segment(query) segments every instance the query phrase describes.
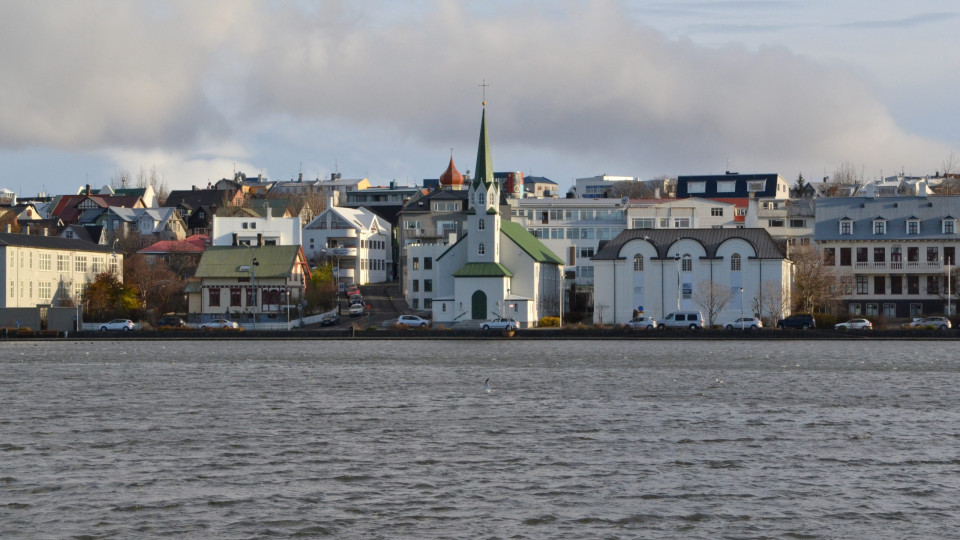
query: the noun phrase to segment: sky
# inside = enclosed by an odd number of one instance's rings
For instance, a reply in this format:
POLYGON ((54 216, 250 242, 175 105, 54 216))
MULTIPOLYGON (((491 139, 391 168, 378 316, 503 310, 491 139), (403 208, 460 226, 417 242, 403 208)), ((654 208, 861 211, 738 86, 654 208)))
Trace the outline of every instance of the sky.
POLYGON ((495 169, 551 178, 565 191, 575 178, 605 174, 645 178, 725 172, 778 173, 793 184, 799 174, 814 181, 848 163, 868 180, 897 173, 934 174, 960 152, 960 47, 955 46, 960 7, 954 0, 754 0, 628 1, 440 0, 434 1, 64 0, 56 3, 15 1, 0 3, 0 185, 23 195, 75 193, 81 185, 106 185, 124 173, 155 170, 170 189, 187 189, 242 172, 278 180, 326 178, 337 171, 345 178, 368 178, 373 185, 414 185, 443 173, 451 156, 462 173, 473 170, 484 98, 495 169))

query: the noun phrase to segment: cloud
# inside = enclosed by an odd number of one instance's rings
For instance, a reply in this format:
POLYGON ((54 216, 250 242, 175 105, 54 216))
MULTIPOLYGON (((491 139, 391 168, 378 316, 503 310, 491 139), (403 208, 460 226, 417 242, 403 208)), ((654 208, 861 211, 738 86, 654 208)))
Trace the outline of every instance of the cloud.
MULTIPOLYGON (((449 148, 456 147, 461 169, 471 168, 479 118, 480 82, 486 80, 489 119, 498 168, 537 167, 537 174, 565 178, 602 172, 636 174, 715 172, 733 158, 734 168, 794 173, 798 170, 828 168, 849 160, 874 169, 937 163, 948 151, 943 144, 903 132, 871 87, 848 66, 823 64, 779 47, 704 47, 683 39, 671 39, 628 16, 628 9, 616 2, 544 4, 503 2, 492 9, 485 3, 443 1, 396 14, 391 3, 208 2, 63 2, 56 11, 30 3, 5 3, 0 10, 0 48, 13 52, 0 66, 0 145, 109 150, 116 160, 163 159, 182 174, 203 182, 208 166, 227 167, 232 155, 202 154, 196 147, 237 149, 253 172, 264 147, 276 148, 285 158, 300 153, 318 170, 347 155, 344 167, 394 176, 431 177, 442 171, 449 148), (391 149, 419 156, 437 154, 437 165, 429 170, 406 155, 391 154, 391 149)), ((739 8, 752 3, 731 2, 728 7, 739 8)))

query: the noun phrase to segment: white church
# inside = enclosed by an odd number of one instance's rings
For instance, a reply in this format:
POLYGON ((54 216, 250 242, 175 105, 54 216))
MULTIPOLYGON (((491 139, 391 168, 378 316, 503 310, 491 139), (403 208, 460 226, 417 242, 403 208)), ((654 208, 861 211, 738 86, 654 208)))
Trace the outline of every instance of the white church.
POLYGON ((521 327, 533 327, 544 316, 560 316, 562 259, 519 224, 501 220, 500 210, 501 185, 495 180, 486 127, 485 108, 482 117, 475 176, 470 180, 467 207, 467 224, 462 235, 432 262, 434 288, 431 304, 433 323, 448 325, 481 321, 501 316, 515 318, 521 327))

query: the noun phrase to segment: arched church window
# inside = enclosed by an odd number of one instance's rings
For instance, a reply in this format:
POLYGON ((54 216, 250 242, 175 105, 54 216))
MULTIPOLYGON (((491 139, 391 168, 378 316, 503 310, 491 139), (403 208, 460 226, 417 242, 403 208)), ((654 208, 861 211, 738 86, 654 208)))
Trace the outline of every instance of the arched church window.
POLYGON ((688 272, 692 271, 692 258, 690 254, 684 254, 682 258, 682 271, 688 272))
POLYGON ((484 255, 485 253, 485 246, 482 242, 478 244, 478 255, 484 255))
POLYGON ((485 192, 481 190, 477 192, 476 201, 477 199, 477 205, 480 206, 484 206, 485 204, 485 192))
POLYGON ((634 256, 633 264, 633 268, 635 272, 639 272, 643 271, 644 260, 643 255, 639 254, 634 256))
POLYGON ((485 220, 482 218, 481 217, 478 221, 478 230, 485 230, 485 220))
POLYGON ((738 254, 733 254, 730 259, 730 271, 741 271, 741 256, 738 254))

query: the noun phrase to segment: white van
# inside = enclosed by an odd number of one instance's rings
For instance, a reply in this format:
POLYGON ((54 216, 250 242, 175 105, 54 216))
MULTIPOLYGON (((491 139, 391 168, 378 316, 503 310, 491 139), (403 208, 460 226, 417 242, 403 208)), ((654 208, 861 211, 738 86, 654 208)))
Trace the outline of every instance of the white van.
POLYGON ((674 312, 670 313, 664 318, 659 321, 659 328, 666 328, 671 327, 674 328, 684 328, 697 329, 703 327, 703 317, 701 312, 697 311, 684 311, 682 312, 674 312))

